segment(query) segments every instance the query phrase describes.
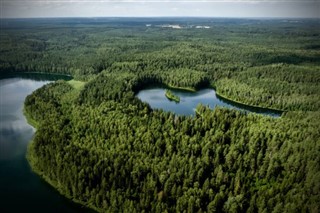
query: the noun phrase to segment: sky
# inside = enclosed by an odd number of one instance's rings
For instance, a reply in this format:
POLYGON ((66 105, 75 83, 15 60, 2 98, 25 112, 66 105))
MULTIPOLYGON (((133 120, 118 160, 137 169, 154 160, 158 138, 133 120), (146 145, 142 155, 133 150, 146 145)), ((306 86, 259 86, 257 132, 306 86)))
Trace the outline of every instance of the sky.
POLYGON ((301 18, 320 18, 320 0, 0 0, 0 18, 21 18, 44 17, 161 17, 165 16, 190 17, 248 17, 301 18))

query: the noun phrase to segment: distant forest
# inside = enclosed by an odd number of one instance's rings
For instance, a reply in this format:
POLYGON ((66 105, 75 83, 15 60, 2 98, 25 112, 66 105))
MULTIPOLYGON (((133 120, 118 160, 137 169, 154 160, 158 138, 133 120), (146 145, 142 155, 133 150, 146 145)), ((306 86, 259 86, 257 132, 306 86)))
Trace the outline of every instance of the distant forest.
POLYGON ((34 171, 42 177, 66 197, 101 212, 318 212, 320 207, 320 19, 265 19, 161 18, 99 18, 95 19, 2 19, 0 35, 0 73, 37 72, 67 74, 75 78, 70 81, 60 80, 46 85, 30 94, 25 101, 26 116, 37 127, 37 131, 28 149, 27 157, 34 171), (179 116, 159 109, 155 110, 134 96, 139 90, 154 83, 194 90, 212 86, 221 97, 248 105, 284 111, 282 117, 276 118, 219 107, 214 109, 201 105, 197 107, 195 116, 179 116))

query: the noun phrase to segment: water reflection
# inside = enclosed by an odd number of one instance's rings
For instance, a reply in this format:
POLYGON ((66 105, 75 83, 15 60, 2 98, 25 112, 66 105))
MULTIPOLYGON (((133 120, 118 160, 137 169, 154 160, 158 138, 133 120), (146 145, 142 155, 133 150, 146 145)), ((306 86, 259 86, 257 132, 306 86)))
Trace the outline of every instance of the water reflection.
POLYGON ((194 111, 197 105, 201 103, 202 104, 208 106, 213 109, 218 106, 221 106, 241 110, 248 112, 252 112, 271 116, 278 117, 281 115, 281 112, 275 110, 263 109, 244 105, 235 103, 224 99, 217 96, 214 89, 203 89, 196 92, 188 92, 180 90, 173 90, 172 92, 176 95, 180 97, 180 104, 169 100, 165 96, 165 88, 148 88, 142 90, 138 92, 137 97, 144 102, 147 102, 152 108, 157 109, 162 109, 165 111, 170 111, 182 115, 194 115, 194 111))
POLYGON ((4 79, 0 80, 0 115, 1 119, 0 124, 0 137, 1 141, 0 146, 0 158, 1 160, 5 159, 8 160, 16 157, 20 155, 25 152, 25 143, 29 141, 34 133, 34 129, 29 125, 27 124, 22 112, 23 105, 24 99, 30 92, 36 89, 49 82, 50 81, 43 81, 25 80, 27 79, 22 80, 19 78, 12 79, 4 79))
POLYGON ((61 212, 91 212, 91 211, 73 203, 62 196, 50 186, 36 175, 31 170, 26 159, 26 152, 27 146, 34 134, 34 128, 28 125, 22 111, 25 97, 41 86, 48 83, 53 79, 57 78, 57 75, 53 78, 49 75, 21 74, 22 76, 15 74, 4 75, 0 75, 0 197, 1 203, 0 208, 0 212, 44 212, 48 213, 61 212))

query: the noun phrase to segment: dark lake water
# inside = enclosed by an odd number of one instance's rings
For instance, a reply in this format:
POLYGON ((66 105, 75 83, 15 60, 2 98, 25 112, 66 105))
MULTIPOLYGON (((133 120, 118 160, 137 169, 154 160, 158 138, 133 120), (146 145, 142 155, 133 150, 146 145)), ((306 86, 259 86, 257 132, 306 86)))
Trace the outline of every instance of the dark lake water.
POLYGON ((22 111, 25 97, 38 88, 54 80, 65 78, 65 76, 30 74, 11 74, 6 76, 0 75, 0 212, 6 213, 15 212, 72 212, 88 212, 89 210, 83 208, 79 205, 73 203, 61 195, 39 177, 33 173, 26 159, 26 149, 35 132, 34 128, 28 125, 22 111))
POLYGON ((281 116, 281 112, 274 110, 264 109, 256 107, 252 107, 240 104, 230 101, 224 99, 217 96, 214 89, 203 89, 196 92, 189 92, 181 90, 171 90, 173 94, 174 94, 180 97, 180 102, 178 103, 168 100, 165 96, 165 92, 166 88, 157 87, 153 88, 147 88, 142 90, 137 93, 137 97, 144 102, 146 102, 154 109, 162 109, 165 111, 170 111, 180 115, 194 115, 194 111, 198 104, 208 105, 211 108, 215 108, 216 106, 220 106, 237 109, 238 110, 243 110, 247 112, 252 112, 270 116, 277 117, 281 116))

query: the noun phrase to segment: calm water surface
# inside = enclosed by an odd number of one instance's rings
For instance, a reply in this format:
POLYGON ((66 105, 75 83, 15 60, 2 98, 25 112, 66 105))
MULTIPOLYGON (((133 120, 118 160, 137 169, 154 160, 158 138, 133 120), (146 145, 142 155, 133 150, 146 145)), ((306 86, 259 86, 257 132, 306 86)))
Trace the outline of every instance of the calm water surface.
MULTIPOLYGON (((93 212, 73 203, 61 195, 39 177, 31 171, 25 156, 27 147, 35 132, 34 128, 27 124, 26 120, 22 113, 25 97, 38 88, 54 80, 62 78, 61 76, 57 76, 33 74, 17 74, 19 75, 0 76, 0 211, 5 213, 16 212, 93 212)), ((273 116, 280 116, 276 112, 235 105, 234 103, 229 103, 217 97, 213 89, 204 89, 194 93, 175 90, 172 92, 180 97, 180 103, 176 103, 168 100, 165 96, 165 88, 148 88, 140 91, 137 95, 141 100, 149 103, 151 107, 173 112, 178 114, 189 115, 193 115, 195 107, 200 103, 210 106, 212 109, 216 106, 222 106, 234 108, 242 110, 251 111, 273 116)))
POLYGON ((263 109, 255 107, 246 106, 246 105, 239 104, 217 97, 214 89, 203 89, 196 92, 188 92, 180 90, 171 90, 174 94, 180 96, 180 102, 178 103, 168 100, 165 96, 165 88, 158 87, 156 88, 149 88, 141 90, 137 93, 137 97, 144 102, 146 102, 154 109, 162 109, 165 111, 170 111, 180 115, 194 115, 194 111, 198 104, 208 105, 212 109, 218 106, 226 107, 241 110, 248 112, 252 112, 271 116, 278 117, 282 114, 278 111, 274 110, 263 109))
POLYGON ((26 149, 35 132, 34 128, 28 125, 22 111, 25 97, 38 88, 51 81, 62 77, 56 76, 53 78, 47 75, 34 75, 26 75, 5 76, 1 76, 0 81, 0 212, 6 213, 15 212, 88 212, 89 210, 85 209, 80 206, 73 203, 62 196, 39 177, 33 173, 26 159, 26 149))

